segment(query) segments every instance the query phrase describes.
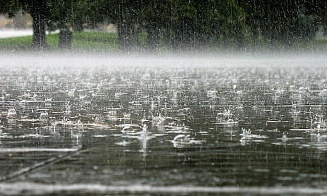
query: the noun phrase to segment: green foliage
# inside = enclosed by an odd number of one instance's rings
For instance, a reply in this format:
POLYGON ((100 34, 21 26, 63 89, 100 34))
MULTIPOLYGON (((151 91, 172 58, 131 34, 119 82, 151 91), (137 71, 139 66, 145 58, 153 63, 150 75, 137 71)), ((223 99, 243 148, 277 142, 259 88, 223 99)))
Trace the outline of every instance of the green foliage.
POLYGON ((244 8, 246 12, 247 21, 247 25, 252 32, 254 42, 258 42, 262 38, 266 40, 265 42, 272 47, 280 45, 284 47, 288 47, 302 41, 312 40, 319 26, 323 20, 323 10, 326 10, 326 1, 318 0, 295 0, 276 1, 270 0, 265 1, 247 0, 238 0, 240 6, 244 8))
MULTIPOLYGON (((47 27, 51 30, 58 30, 79 32, 85 29, 94 28, 101 23, 113 23, 119 28, 114 46, 129 50, 136 47, 146 47, 151 50, 161 47, 175 49, 198 49, 210 47, 231 48, 241 49, 246 48, 255 48, 259 45, 266 44, 268 48, 293 46, 300 42, 313 40, 315 33, 320 26, 327 27, 327 2, 323 0, 287 0, 283 1, 269 0, 264 1, 254 0, 99 0, 95 1, 87 0, 46 0, 47 10, 42 13, 47 15, 47 27)), ((0 13, 7 13, 11 15, 22 9, 28 12, 39 10, 38 1, 10 0, 0 2, 0 13)), ((108 39, 100 36, 87 43, 97 47, 97 40, 108 39)), ((75 40, 83 41, 79 33, 74 33, 75 40)), ((106 41, 102 42, 104 49, 106 41)))
POLYGON ((49 0, 49 7, 50 11, 48 17, 48 28, 53 31, 56 30, 75 30, 80 31, 84 29, 85 25, 94 26, 97 21, 94 19, 98 18, 96 10, 97 9, 97 5, 96 1, 84 0, 78 0, 80 1, 72 0, 49 0))
POLYGON ((22 7, 22 5, 20 1, 16 0, 1 0, 0 3, 0 14, 7 14, 11 17, 14 16, 17 11, 19 11, 22 7))

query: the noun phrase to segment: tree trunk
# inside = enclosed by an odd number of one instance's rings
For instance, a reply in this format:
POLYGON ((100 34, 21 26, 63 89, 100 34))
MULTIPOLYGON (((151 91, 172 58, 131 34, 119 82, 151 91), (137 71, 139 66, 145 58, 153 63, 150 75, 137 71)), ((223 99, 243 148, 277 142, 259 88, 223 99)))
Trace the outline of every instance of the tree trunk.
POLYGON ((61 31, 60 29, 59 36, 59 48, 70 49, 72 48, 72 39, 73 33, 67 29, 62 29, 61 31))
POLYGON ((120 50, 124 51, 128 51, 130 49, 131 45, 131 34, 130 30, 129 25, 125 24, 118 24, 118 39, 120 50))
POLYGON ((154 24, 153 26, 150 25, 147 29, 147 43, 146 41, 147 47, 150 51, 158 49, 158 48, 160 41, 160 35, 159 35, 160 33, 158 29, 160 28, 158 26, 157 28, 154 24))
POLYGON ((31 2, 30 9, 31 14, 33 21, 33 37, 32 46, 38 49, 43 49, 47 47, 46 38, 46 25, 47 5, 47 1, 45 0, 37 1, 35 0, 31 2))

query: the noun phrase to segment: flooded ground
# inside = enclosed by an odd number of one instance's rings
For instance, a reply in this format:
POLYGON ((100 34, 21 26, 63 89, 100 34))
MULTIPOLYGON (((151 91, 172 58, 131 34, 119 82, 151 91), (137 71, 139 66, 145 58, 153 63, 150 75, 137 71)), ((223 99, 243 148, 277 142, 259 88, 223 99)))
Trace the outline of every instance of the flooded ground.
POLYGON ((218 195, 310 195, 325 195, 327 182, 326 154, 327 150, 326 104, 327 98, 327 60, 320 56, 248 57, 221 56, 217 57, 125 57, 58 55, 41 54, 37 56, 8 54, 1 57, 0 138, 0 194, 5 195, 145 195, 218 195))

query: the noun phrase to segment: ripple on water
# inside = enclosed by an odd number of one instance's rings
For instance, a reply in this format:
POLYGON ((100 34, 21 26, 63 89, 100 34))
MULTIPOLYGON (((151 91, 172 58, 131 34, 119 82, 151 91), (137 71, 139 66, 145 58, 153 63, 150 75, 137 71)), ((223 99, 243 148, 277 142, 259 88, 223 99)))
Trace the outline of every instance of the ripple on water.
POLYGON ((121 146, 127 146, 133 142, 125 141, 124 139, 123 141, 117 142, 114 144, 121 146))
POLYGON ((97 138, 102 138, 109 137, 109 135, 92 135, 92 137, 97 138))

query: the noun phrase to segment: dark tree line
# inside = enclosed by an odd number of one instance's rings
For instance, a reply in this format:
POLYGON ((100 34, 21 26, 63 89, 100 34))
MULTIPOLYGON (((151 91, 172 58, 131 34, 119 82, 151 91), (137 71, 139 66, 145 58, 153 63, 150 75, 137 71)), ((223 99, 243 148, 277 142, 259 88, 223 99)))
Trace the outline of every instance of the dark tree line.
POLYGON ((146 35, 145 47, 151 50, 163 47, 174 49, 195 49, 225 47, 231 47, 239 49, 250 47, 254 48, 258 45, 263 44, 273 47, 288 47, 298 42, 312 40, 319 27, 325 27, 327 20, 327 2, 323 0, 286 0, 282 1, 270 0, 263 1, 259 0, 99 0, 95 1, 87 0, 0 0, 0 13, 7 13, 12 16, 19 11, 27 12, 32 16, 34 36, 32 45, 38 48, 43 48, 47 46, 45 32, 47 28, 51 30, 60 30, 59 47, 71 47, 72 32, 95 27, 101 23, 111 23, 116 24, 119 44, 122 50, 129 50, 140 47, 140 35, 146 35))
POLYGON ((315 34, 319 27, 324 27, 326 24, 327 2, 323 0, 286 0, 282 1, 268 0, 264 1, 256 0, 238 0, 239 5, 244 9, 247 14, 247 25, 251 30, 253 36, 254 46, 262 37, 266 43, 271 46, 278 44, 285 46, 290 46, 297 42, 311 40, 314 38, 315 34))

